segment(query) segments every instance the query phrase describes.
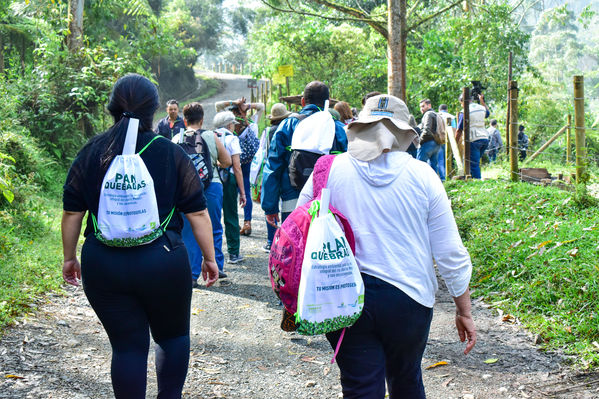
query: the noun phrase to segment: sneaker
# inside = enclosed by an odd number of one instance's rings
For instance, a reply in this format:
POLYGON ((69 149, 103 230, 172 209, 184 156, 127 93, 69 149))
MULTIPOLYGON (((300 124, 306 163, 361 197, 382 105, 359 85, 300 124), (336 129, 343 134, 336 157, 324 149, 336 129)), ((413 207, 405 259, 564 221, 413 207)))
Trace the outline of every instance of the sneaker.
POLYGON ((197 281, 197 279, 192 279, 192 288, 200 288, 200 286, 197 281))
POLYGON ((271 244, 268 244, 268 243, 262 247, 261 248, 262 251, 266 253, 269 253, 271 249, 271 244))
POLYGON ((224 279, 228 277, 227 274, 222 271, 219 270, 218 277, 220 279, 224 279))
POLYGON ((244 258, 243 256, 238 254, 239 255, 230 255, 228 264, 229 263, 232 264, 234 264, 238 263, 244 260, 244 258))

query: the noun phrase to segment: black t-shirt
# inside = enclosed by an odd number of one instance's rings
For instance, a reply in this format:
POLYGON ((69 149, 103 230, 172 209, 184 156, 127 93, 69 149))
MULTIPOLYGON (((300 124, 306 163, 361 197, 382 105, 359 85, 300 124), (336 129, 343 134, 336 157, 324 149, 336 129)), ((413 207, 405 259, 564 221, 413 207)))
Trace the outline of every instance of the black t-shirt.
MULTIPOLYGON (((188 213, 200 211, 206 209, 206 202, 201 181, 189 157, 181 147, 164 138, 158 138, 140 155, 154 181, 159 216, 161 223, 167 218, 174 206, 177 210, 165 229, 180 232, 184 225, 179 212, 188 213)), ((65 211, 79 212, 88 211, 97 216, 102 182, 107 169, 101 167, 100 159, 104 153, 106 145, 101 135, 91 140, 79 153, 71 166, 64 186, 63 199, 63 207, 65 211)), ((148 142, 156 136, 152 131, 138 133, 136 152, 140 151, 148 142)), ((84 236, 94 232, 91 216, 88 218, 84 236)))

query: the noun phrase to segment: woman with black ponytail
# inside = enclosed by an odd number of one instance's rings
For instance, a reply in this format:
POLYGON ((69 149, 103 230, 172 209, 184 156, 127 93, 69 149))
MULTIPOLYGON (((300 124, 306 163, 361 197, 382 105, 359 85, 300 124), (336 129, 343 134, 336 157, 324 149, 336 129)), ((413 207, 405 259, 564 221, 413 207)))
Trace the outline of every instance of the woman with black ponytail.
POLYGON ((131 74, 123 77, 116 82, 107 107, 114 119, 114 125, 105 132, 91 139, 78 154, 69 171, 64 187, 62 229, 64 259, 63 278, 69 284, 78 285, 81 278, 86 296, 107 332, 112 348, 111 374, 115 398, 145 398, 150 332, 156 344, 156 365, 158 384, 158 398, 180 398, 188 367, 190 306, 192 289, 191 273, 186 250, 181 239, 182 222, 180 212, 186 214, 204 257, 202 275, 208 287, 218 279, 218 269, 215 263, 211 224, 200 179, 190 159, 180 147, 166 139, 157 136, 151 131, 153 116, 158 106, 158 93, 154 84, 143 76, 131 74), (155 201, 160 224, 154 233, 157 237, 141 245, 115 246, 103 239, 96 223, 104 177, 117 156, 124 154, 125 138, 135 134, 134 127, 139 124, 134 143, 135 154, 139 154, 154 184, 155 201), (76 255, 76 248, 83 218, 87 211, 88 215, 80 264, 76 255))

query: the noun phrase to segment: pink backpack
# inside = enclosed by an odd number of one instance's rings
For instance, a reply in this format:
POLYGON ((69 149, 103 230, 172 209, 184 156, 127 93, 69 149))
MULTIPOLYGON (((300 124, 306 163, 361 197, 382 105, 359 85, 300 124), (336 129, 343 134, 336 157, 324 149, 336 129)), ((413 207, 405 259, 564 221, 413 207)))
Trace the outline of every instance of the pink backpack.
MULTIPOLYGON (((291 331, 296 329, 293 316, 297 310, 297 300, 301 274, 301 269, 308 231, 312 217, 308 211, 314 200, 296 209, 289 215, 276 232, 271 247, 268 270, 273 290, 281 300, 286 310, 281 326, 282 330, 291 331)), ((320 158, 315 165, 313 173, 313 199, 320 199, 322 188, 326 187, 329 174, 335 155, 325 155, 320 158)), ((355 238, 348 220, 331 205, 330 209, 336 217, 344 231, 351 249, 355 254, 355 238)))

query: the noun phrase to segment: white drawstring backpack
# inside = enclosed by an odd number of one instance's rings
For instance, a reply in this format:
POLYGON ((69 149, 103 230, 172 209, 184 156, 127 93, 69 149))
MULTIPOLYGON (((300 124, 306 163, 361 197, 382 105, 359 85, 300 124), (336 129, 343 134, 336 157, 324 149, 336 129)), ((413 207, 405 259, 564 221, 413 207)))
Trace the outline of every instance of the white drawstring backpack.
POLYGON ((109 246, 118 247, 131 247, 150 243, 162 235, 174 212, 174 208, 161 226, 160 222, 157 203, 153 180, 145 164, 140 156, 158 136, 154 137, 139 153, 135 153, 139 120, 130 117, 122 154, 115 157, 111 163, 103 179, 99 202, 97 218, 92 214, 96 239, 109 246))

